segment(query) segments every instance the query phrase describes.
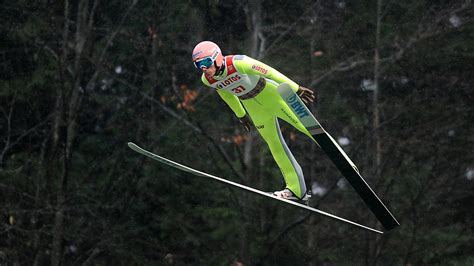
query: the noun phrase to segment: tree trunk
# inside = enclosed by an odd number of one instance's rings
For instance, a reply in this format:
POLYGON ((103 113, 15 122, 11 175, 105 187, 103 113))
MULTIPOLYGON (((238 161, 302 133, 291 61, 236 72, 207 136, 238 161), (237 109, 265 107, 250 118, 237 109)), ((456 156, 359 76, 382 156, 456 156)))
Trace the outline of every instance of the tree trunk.
MULTIPOLYGON (((382 17, 382 0, 377 0, 376 25, 376 33, 374 53, 374 88, 372 101, 373 109, 372 127, 373 137, 373 142, 372 146, 374 155, 372 165, 373 166, 372 171, 374 179, 378 180, 380 175, 381 161, 381 153, 380 124, 379 90, 380 76, 381 72, 380 67, 380 56, 379 52, 380 46, 381 21, 382 17)), ((376 245, 377 245, 376 236, 366 234, 367 248, 367 259, 366 261, 367 265, 374 265, 376 262, 376 258, 375 254, 377 250, 376 245)))
MULTIPOLYGON (((53 132, 54 138, 63 137, 64 142, 56 158, 59 176, 56 193, 55 217, 52 231, 53 237, 51 257, 51 264, 56 266, 61 264, 64 229, 64 211, 68 186, 69 167, 72 155, 72 146, 74 142, 76 133, 76 121, 81 99, 80 90, 82 75, 81 60, 89 29, 88 30, 89 0, 81 0, 78 4, 76 23, 75 42, 74 40, 75 55, 73 73, 73 81, 68 81, 65 77, 65 71, 67 63, 67 47, 63 47, 63 56, 61 61, 60 74, 63 86, 60 90, 72 93, 61 93, 58 95, 57 102, 62 102, 56 106, 63 106, 64 102, 68 100, 67 112, 64 108, 57 108, 55 111, 57 120, 53 132), (58 131, 64 127, 64 132, 58 131)), ((69 42, 68 25, 68 14, 69 2, 66 0, 65 9, 65 18, 66 22, 63 43, 69 42)))
POLYGON ((381 20, 382 15, 381 10, 382 0, 378 0, 377 5, 377 12, 376 35, 376 39, 374 55, 374 80, 373 103, 373 126, 374 155, 374 159, 373 163, 374 167, 374 176, 378 177, 381 161, 381 145, 379 128, 380 124, 379 105, 379 96, 380 70, 380 57, 379 52, 380 42, 381 20))
MULTIPOLYGON (((317 78, 317 74, 314 70, 317 63, 316 58, 313 54, 316 49, 317 39, 320 35, 319 33, 318 26, 314 24, 317 22, 315 18, 317 17, 317 10, 313 9, 312 13, 310 33, 311 38, 308 57, 310 57, 310 75, 311 79, 309 84, 314 84, 317 78)), ((318 265, 319 258, 318 253, 316 230, 311 230, 311 228, 308 228, 307 250, 312 253, 308 266, 314 266, 318 265)), ((308 191, 312 189, 312 183, 316 181, 318 173, 316 172, 316 168, 314 163, 317 159, 315 155, 316 155, 316 145, 310 145, 310 158, 309 171, 305 174, 308 191)), ((311 227, 317 223, 318 217, 312 215, 309 219, 308 225, 311 227)), ((315 90, 317 96, 317 88, 309 88, 315 90)), ((307 137, 304 141, 311 141, 307 137)))

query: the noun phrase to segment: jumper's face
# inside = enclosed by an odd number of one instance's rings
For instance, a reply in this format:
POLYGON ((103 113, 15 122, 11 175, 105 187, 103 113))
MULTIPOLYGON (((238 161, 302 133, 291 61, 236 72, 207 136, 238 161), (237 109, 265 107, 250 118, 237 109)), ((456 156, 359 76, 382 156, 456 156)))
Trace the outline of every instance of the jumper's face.
POLYGON ((206 66, 201 67, 201 70, 207 75, 212 77, 213 76, 216 74, 216 69, 215 64, 212 64, 209 68, 205 67, 206 66))
POLYGON ((215 53, 215 56, 208 56, 201 58, 198 59, 194 61, 194 64, 197 69, 199 69, 209 76, 214 76, 217 70, 215 65, 217 64, 215 62, 216 56, 219 54, 215 53))

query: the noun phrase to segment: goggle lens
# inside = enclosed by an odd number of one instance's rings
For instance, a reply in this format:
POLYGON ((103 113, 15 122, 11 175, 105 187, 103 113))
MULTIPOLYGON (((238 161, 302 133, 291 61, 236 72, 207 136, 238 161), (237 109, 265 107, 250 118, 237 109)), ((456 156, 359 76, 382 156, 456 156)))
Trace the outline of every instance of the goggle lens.
POLYGON ((214 62, 211 57, 207 57, 200 60, 194 62, 194 63, 196 67, 197 68, 201 70, 202 68, 203 67, 210 68, 214 62))

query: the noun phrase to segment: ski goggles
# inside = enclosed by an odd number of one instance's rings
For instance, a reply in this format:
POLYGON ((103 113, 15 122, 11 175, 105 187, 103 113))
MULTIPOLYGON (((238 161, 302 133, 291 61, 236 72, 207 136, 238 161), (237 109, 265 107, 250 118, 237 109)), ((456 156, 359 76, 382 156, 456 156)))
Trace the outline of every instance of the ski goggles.
POLYGON ((214 62, 214 61, 210 56, 196 61, 194 63, 197 69, 201 70, 203 67, 210 68, 214 62))

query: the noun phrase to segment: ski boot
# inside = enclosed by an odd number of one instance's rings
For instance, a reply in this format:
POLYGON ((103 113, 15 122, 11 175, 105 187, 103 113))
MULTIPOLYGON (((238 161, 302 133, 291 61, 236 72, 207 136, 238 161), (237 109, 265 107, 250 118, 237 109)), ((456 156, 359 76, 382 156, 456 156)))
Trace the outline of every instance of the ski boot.
POLYGON ((285 188, 284 190, 272 192, 274 193, 271 194, 279 198, 291 200, 296 202, 305 204, 309 206, 309 201, 311 197, 309 190, 301 199, 295 196, 294 193, 289 190, 290 189, 285 188))

